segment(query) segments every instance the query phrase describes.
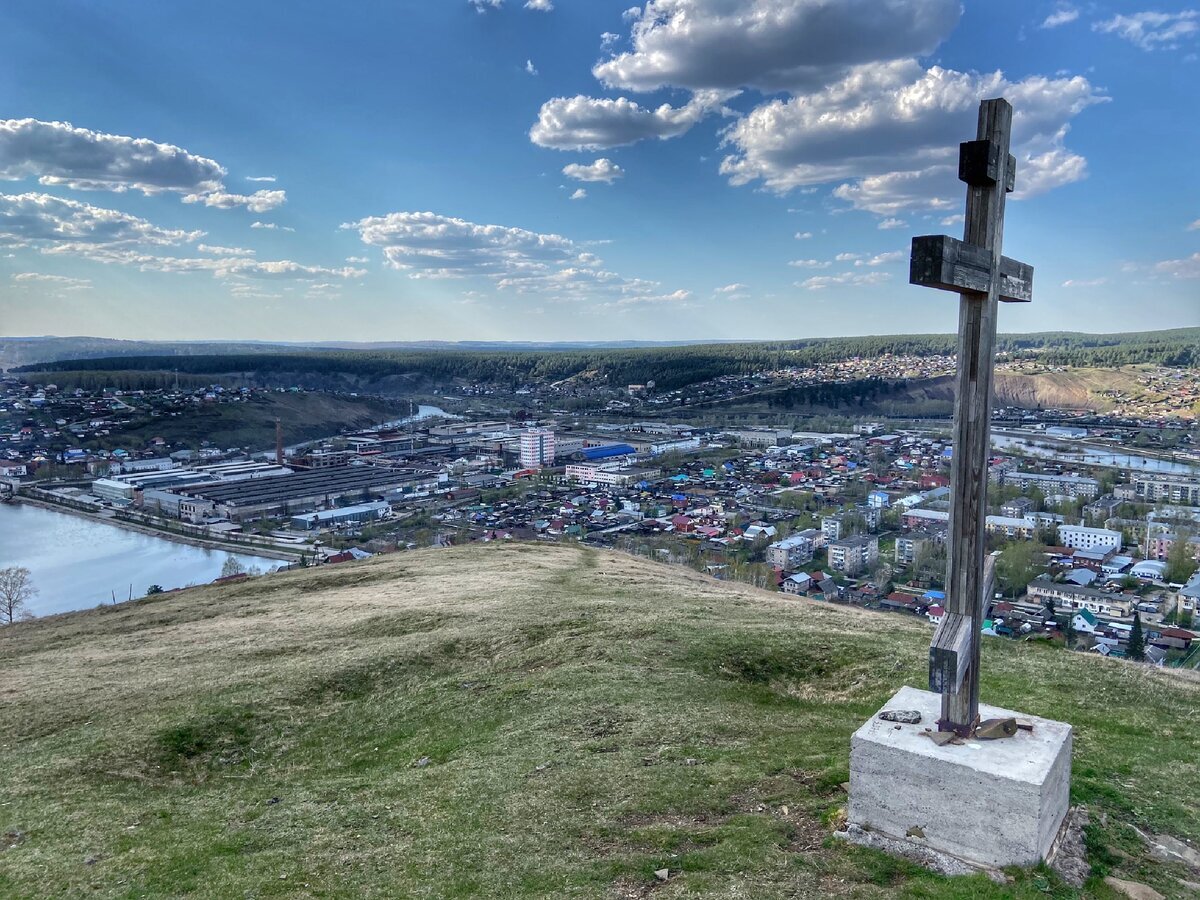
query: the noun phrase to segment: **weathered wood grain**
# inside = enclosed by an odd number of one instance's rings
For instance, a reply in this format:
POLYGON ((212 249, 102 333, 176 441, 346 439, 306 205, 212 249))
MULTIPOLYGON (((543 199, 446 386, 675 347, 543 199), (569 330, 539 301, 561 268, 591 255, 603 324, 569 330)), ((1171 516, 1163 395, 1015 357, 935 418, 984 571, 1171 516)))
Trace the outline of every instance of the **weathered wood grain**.
MULTIPOLYGON (((927 235, 913 237, 910 261, 910 284, 956 292, 986 295, 991 283, 991 255, 987 249, 960 241, 945 235, 927 235)), ((1028 302, 1032 300, 1033 266, 1006 257, 1000 257, 1000 283, 998 300, 1002 302, 1028 302)))

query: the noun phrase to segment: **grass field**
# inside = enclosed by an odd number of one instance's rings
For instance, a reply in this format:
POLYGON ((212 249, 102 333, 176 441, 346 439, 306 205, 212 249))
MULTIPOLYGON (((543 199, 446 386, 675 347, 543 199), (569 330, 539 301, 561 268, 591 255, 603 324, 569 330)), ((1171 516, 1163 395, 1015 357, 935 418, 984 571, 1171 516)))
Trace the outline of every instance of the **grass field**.
MULTIPOLYGON (((569 546, 516 544, 416 552, 307 572, 283 574, 0 629, 0 897, 209 897, 857 897, 970 898, 1077 896, 1047 871, 1017 872, 1006 887, 981 877, 949 880, 829 837, 845 803, 849 735, 902 683, 922 685, 929 630, 924 623, 772 595, 626 556, 569 546)), ((1200 842, 1200 727, 1196 722, 1200 681, 1035 645, 987 640, 982 694, 987 702, 1070 721, 1076 728, 1073 799, 1091 806, 1089 897, 1113 897, 1098 877, 1110 873, 1152 884, 1168 896, 1183 897, 1185 871, 1149 861, 1131 825, 1200 842)))

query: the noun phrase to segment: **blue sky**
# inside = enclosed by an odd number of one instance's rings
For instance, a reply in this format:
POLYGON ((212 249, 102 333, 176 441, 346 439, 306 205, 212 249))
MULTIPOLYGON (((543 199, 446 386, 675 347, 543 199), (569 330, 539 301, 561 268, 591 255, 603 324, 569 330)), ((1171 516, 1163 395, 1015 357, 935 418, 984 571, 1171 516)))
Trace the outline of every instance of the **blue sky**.
POLYGON ((972 138, 978 99, 1003 94, 1014 103, 1017 189, 1008 206, 1004 253, 1035 265, 1035 301, 1002 308, 1001 330, 1135 330, 1200 324, 1200 186, 1195 86, 1200 80, 1200 10, 1183 4, 965 3, 947 0, 660 0, 632 7, 631 0, 399 0, 395 2, 69 2, 12 0, 0 11, 0 332, 175 339, 507 340, 744 339, 954 330, 954 296, 907 286, 907 245, 914 233, 961 233, 963 187, 955 178, 956 142, 972 138))

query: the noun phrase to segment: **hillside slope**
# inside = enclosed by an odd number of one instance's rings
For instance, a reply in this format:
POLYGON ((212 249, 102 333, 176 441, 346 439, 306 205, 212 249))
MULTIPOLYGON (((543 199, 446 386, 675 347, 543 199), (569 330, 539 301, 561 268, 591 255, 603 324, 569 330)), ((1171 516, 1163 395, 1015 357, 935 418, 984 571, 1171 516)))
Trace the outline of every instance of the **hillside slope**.
MULTIPOLYGON (((1022 873, 1005 888, 978 877, 951 881, 828 837, 843 805, 850 733, 901 684, 922 684, 929 631, 923 622, 780 597, 633 558, 571 546, 518 544, 417 552, 308 572, 282 574, 0 629, 0 896, 579 897, 1037 897, 1074 895, 1046 872, 1022 873), (660 886, 652 873, 665 866, 672 878, 660 886)), ((1088 834, 1093 865, 1182 897, 1185 871, 1150 862, 1129 824, 1200 842, 1200 730, 1194 720, 1200 684, 1186 678, 1033 645, 990 640, 985 644, 983 694, 989 702, 1068 720, 1077 727, 1073 792, 1102 822, 1088 834)), ((1113 896, 1093 877, 1087 896, 1113 896)))

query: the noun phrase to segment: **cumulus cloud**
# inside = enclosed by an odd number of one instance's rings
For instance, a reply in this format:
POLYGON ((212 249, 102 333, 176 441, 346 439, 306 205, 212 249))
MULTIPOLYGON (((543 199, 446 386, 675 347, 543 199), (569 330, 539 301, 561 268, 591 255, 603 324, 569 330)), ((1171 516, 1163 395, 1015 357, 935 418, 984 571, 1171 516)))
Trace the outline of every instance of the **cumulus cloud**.
POLYGON ((1062 288, 1080 288, 1093 287, 1102 285, 1107 282, 1107 278, 1102 277, 1091 279, 1068 279, 1062 283, 1062 288))
POLYGON ((179 147, 145 139, 102 133, 76 127, 64 122, 48 122, 28 118, 0 120, 0 179, 15 180, 36 177, 44 185, 63 185, 77 189, 136 190, 148 194, 170 191, 193 193, 217 190, 226 174, 225 169, 213 160, 193 154, 179 147))
POLYGON ((1066 5, 1062 5, 1052 13, 1045 18, 1039 27, 1043 29, 1052 29, 1076 21, 1079 17, 1080 13, 1078 9, 1072 6, 1066 5))
POLYGON ((826 276, 814 276, 796 284, 800 288, 812 291, 822 290, 835 286, 861 286, 878 284, 890 280, 891 274, 883 272, 872 272, 868 273, 844 273, 826 276))
POLYGON ((144 219, 118 211, 99 207, 83 202, 40 193, 27 193, 18 195, 0 194, 0 246, 29 246, 40 247, 64 243, 122 245, 140 244, 153 245, 176 245, 199 239, 205 232, 161 228, 144 219))
POLYGON ((29 286, 37 284, 47 286, 66 291, 89 290, 93 286, 90 279, 71 277, 33 272, 24 272, 11 275, 11 280, 23 286, 29 286))
MULTIPOLYGON (((148 195, 167 192, 183 193, 185 202, 198 202, 221 208, 244 206, 257 213, 275 208, 285 201, 284 191, 258 191, 250 195, 229 193, 222 186, 227 171, 217 162, 179 147, 146 139, 97 132, 62 122, 49 122, 28 118, 0 120, 0 180, 35 178, 44 186, 63 186, 78 190, 139 191, 148 195)), ((256 176, 246 180, 274 182, 274 176, 256 176)))
POLYGON ((397 212, 382 216, 370 217, 342 226, 358 232, 364 244, 380 248, 388 264, 414 278, 486 278, 499 289, 525 294, 540 294, 567 301, 598 298, 623 299, 638 297, 668 296, 657 282, 626 277, 604 269, 602 261, 582 245, 558 234, 536 232, 517 227, 479 223, 429 212, 397 212))
POLYGON ((932 51, 955 28, 961 12, 958 0, 909 0, 885 3, 870 0, 746 0, 737 4, 724 0, 652 0, 642 9, 633 8, 632 50, 596 64, 592 73, 604 84, 642 92, 670 86, 694 89, 730 89, 750 86, 768 90, 810 88, 827 83, 855 64, 923 55, 932 51))
POLYGON ((1188 225, 1187 228, 1188 231, 1193 231, 1200 230, 1200 217, 1188 225))
POLYGON ((253 279, 309 281, 325 278, 358 278, 366 275, 366 270, 349 267, 332 268, 304 264, 289 260, 260 260, 244 257, 181 257, 146 253, 138 250, 106 245, 99 246, 64 243, 43 251, 57 255, 78 255, 95 262, 135 267, 142 271, 175 274, 202 272, 223 279, 253 279))
POLYGON ((1093 31, 1114 34, 1132 43, 1143 50, 1173 49, 1179 46, 1180 39, 1195 36, 1200 30, 1200 12, 1193 10, 1186 10, 1176 13, 1167 13, 1152 11, 1140 12, 1129 15, 1116 15, 1110 19, 1093 23, 1093 31))
POLYGON ((825 261, 809 258, 811 259, 798 259, 789 261, 788 265, 793 267, 814 269, 827 268, 833 264, 829 261, 825 261))
POLYGON ((587 182, 601 182, 609 184, 624 176, 625 171, 611 160, 606 158, 599 158, 589 164, 583 164, 575 163, 569 164, 561 170, 564 175, 575 180, 587 182))
POLYGON ((162 228, 136 216, 74 200, 36 193, 18 195, 0 195, 0 246, 27 248, 48 256, 68 256, 84 258, 95 262, 136 267, 144 271, 175 273, 208 272, 219 278, 272 278, 306 280, 322 277, 352 278, 366 275, 364 270, 347 267, 331 268, 307 265, 287 260, 261 261, 253 258, 253 250, 197 243, 196 250, 206 255, 193 257, 162 255, 163 248, 178 248, 192 243, 204 236, 204 232, 162 228))
POLYGON ((1182 259, 1164 260, 1154 265, 1155 272, 1179 279, 1187 279, 1200 278, 1200 251, 1182 259))
POLYGON ((892 183, 850 185, 848 193, 860 188, 877 200, 895 189, 928 198, 931 178, 952 185, 957 143, 972 131, 979 99, 1004 95, 1014 104, 1014 154, 1018 156, 1017 188, 1025 191, 1022 163, 1039 171, 1038 191, 1054 185, 1043 173, 1053 171, 1059 179, 1081 177, 1085 162, 1062 148, 1067 121, 1091 105, 1105 100, 1084 77, 1050 79, 1037 75, 1012 83, 999 71, 987 74, 959 72, 935 66, 927 70, 912 59, 860 66, 847 77, 817 92, 764 102, 728 130, 725 142, 735 150, 722 161, 721 169, 735 185, 759 181, 779 193, 800 186, 851 178, 888 178, 892 183))
POLYGON ((475 9, 477 13, 482 14, 486 13, 490 9, 497 9, 501 8, 503 4, 503 0, 468 0, 468 3, 475 9))
POLYGON ((576 189, 569 197, 570 200, 578 200, 583 199, 587 197, 587 191, 582 187, 576 189))
POLYGON ((534 76, 539 74, 537 69, 534 65, 530 59, 527 59, 524 66, 524 71, 528 74, 534 76))
POLYGON ((855 266, 860 267, 864 266, 871 267, 875 267, 899 261, 908 257, 907 251, 890 251, 859 259, 855 261, 855 266))
POLYGON ((806 240, 812 238, 813 234, 811 231, 807 231, 803 232, 798 232, 793 236, 797 240, 806 240))
POLYGON ((716 294, 734 294, 743 292, 748 290, 748 286, 741 283, 734 283, 714 289, 716 294))
POLYGON ((207 244, 205 243, 199 243, 196 248, 198 252, 221 256, 255 256, 257 251, 250 249, 207 244))
POLYGON ((552 0, 528 0, 523 6, 527 9, 542 12, 549 12, 553 11, 554 7, 552 0))
POLYGON ((730 92, 705 91, 697 93, 685 106, 673 107, 666 102, 653 110, 625 97, 613 99, 582 96, 553 98, 542 105, 537 121, 530 130, 530 139, 539 146, 563 150, 597 150, 630 144, 649 138, 667 139, 683 134, 712 112, 717 111, 730 96, 730 92))
POLYGON ((613 32, 603 32, 601 35, 601 49, 609 49, 613 44, 620 39, 621 35, 613 32))
POLYGON ((286 203, 286 192, 282 190, 260 190, 248 195, 236 194, 223 191, 214 191, 202 194, 189 194, 182 198, 184 203, 201 203, 206 206, 227 209, 243 207, 254 213, 268 212, 286 203))
POLYGON ((277 180, 275 176, 246 176, 244 180, 251 182, 273 183, 277 180))
POLYGON ((876 226, 882 230, 890 230, 908 227, 908 222, 898 218, 890 217, 882 220, 876 226))
POLYGON ((255 221, 249 226, 253 229, 276 230, 291 232, 296 230, 292 227, 272 223, 259 221, 255 221))

